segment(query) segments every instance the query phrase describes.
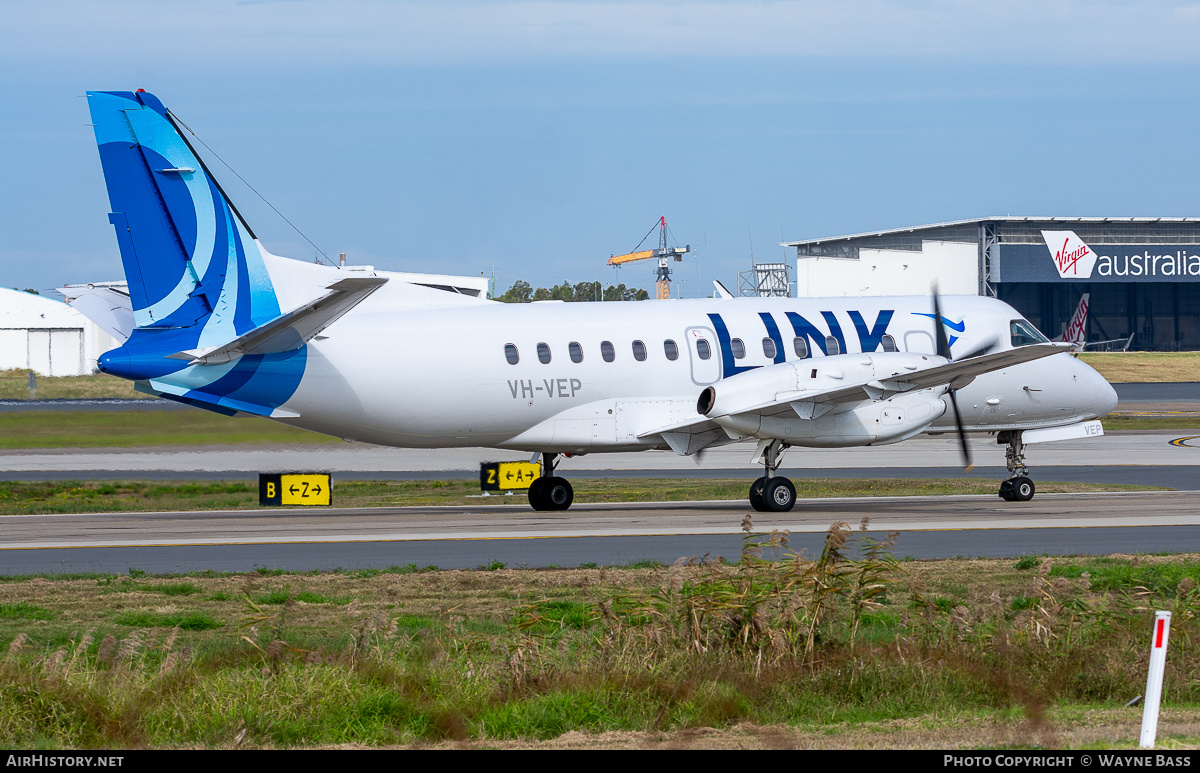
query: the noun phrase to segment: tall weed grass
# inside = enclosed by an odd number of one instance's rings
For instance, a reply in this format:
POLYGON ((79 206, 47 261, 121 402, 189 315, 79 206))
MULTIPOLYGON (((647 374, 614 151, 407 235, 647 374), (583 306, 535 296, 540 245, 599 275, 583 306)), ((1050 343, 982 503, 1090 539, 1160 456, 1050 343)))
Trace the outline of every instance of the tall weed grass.
MULTIPOLYGON (((90 630, 55 645, 40 643, 36 632, 16 634, 0 662, 0 744, 12 747, 292 747, 343 744, 424 744, 449 739, 546 739, 568 731, 669 730, 736 725, 849 723, 977 712, 1017 712, 1036 724, 1056 705, 1115 706, 1139 694, 1145 679, 1148 634, 1155 607, 1174 611, 1166 701, 1197 703, 1197 615, 1200 591, 1187 566, 1162 583, 1153 572, 1114 573, 1119 582, 1097 576, 1097 568, 1128 566, 1130 562, 1072 564, 1047 558, 1004 593, 972 590, 969 576, 934 585, 915 578, 890 554, 896 538, 835 523, 817 556, 792 553, 787 532, 757 535, 747 519, 741 555, 735 564, 700 556, 657 570, 599 570, 583 596, 541 595, 522 584, 509 594, 507 624, 471 617, 459 603, 418 614, 398 602, 363 602, 286 587, 263 594, 247 579, 234 616, 217 632, 156 628, 182 612, 168 610, 118 634, 90 630), (318 635, 296 621, 316 608, 334 622, 318 635)), ((144 582, 146 597, 202 598, 204 577, 170 585, 144 582)), ((20 625, 50 625, 39 618, 20 618, 20 625)), ((473 576, 487 579, 513 571, 502 570, 473 576)), ((105 596, 123 604, 126 593, 105 596)))

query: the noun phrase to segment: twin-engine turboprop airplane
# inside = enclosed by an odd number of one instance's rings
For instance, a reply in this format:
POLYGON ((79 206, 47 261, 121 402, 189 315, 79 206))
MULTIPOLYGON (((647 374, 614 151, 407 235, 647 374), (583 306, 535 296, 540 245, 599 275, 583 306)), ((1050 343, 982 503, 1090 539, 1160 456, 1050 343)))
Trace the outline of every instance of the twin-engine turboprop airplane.
POLYGON ((958 430, 968 462, 964 431, 993 431, 1008 448, 1009 476, 999 491, 1007 499, 1028 500, 1035 492, 1022 456, 1026 442, 1103 434, 1097 419, 1117 404, 1114 391, 1096 372, 1052 344, 1007 304, 984 297, 755 298, 617 303, 497 303, 461 295, 437 282, 420 283, 381 271, 327 267, 276 257, 263 248, 179 129, 179 124, 155 97, 142 91, 87 93, 128 287, 133 326, 124 345, 100 357, 102 371, 136 381, 138 389, 219 413, 256 415, 343 438, 402 447, 487 446, 531 452, 543 459, 543 474, 528 491, 535 509, 565 510, 573 500, 571 484, 553 472, 561 455, 668 448, 683 456, 742 439, 756 439, 765 474, 750 486, 750 503, 758 510, 788 511, 795 502, 794 486, 776 472, 782 452, 792 446, 823 448, 880 445, 924 434, 958 430))

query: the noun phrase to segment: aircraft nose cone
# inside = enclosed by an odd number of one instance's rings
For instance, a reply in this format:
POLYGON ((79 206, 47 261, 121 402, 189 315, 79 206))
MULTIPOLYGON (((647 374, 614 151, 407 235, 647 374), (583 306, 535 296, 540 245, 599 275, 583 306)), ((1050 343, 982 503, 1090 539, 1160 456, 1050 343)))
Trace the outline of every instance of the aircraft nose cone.
POLYGON ((1114 387, 1097 374, 1097 379, 1101 382, 1098 386, 1099 397, 1096 403, 1097 416, 1102 417, 1112 412, 1116 407, 1118 403, 1118 397, 1114 387))

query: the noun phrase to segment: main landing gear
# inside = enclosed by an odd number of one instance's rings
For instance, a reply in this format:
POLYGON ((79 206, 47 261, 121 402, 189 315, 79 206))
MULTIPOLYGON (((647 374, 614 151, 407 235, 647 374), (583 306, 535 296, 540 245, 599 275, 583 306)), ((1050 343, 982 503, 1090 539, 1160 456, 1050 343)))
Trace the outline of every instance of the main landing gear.
POLYGON ((754 510, 761 512, 786 512, 792 509, 796 500, 796 491, 791 481, 785 477, 775 475, 781 455, 790 447, 781 440, 772 440, 764 447, 762 456, 765 470, 765 475, 752 482, 749 493, 749 501, 754 510))
POLYGON ((528 497, 530 505, 537 511, 565 511, 570 507, 573 501, 573 489, 568 480, 553 475, 557 454, 544 452, 542 466, 542 477, 535 479, 528 489, 528 497))
POLYGON ((1022 433, 1018 431, 1006 431, 998 433, 997 444, 1007 444, 1006 455, 1006 465, 1009 472, 1008 478, 1002 482, 998 493, 1000 497, 1008 501, 1030 501, 1035 495, 1035 486, 1033 481, 1028 475, 1029 471, 1025 463, 1024 452, 1025 445, 1022 441, 1022 433))

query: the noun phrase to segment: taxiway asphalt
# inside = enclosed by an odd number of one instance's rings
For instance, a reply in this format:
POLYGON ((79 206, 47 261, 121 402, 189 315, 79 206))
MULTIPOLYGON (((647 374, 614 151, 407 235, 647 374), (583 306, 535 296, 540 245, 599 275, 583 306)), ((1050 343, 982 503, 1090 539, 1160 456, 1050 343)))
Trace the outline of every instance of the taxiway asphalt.
POLYGON ((6 516, 0 543, 0 571, 6 574, 103 572, 120 574, 134 567, 156 574, 206 571, 238 572, 270 567, 297 571, 433 565, 443 569, 479 567, 497 561, 512 567, 577 566, 581 564, 617 565, 649 560, 670 563, 683 556, 738 556, 742 546, 744 517, 752 514, 755 533, 788 530, 791 550, 819 553, 828 526, 840 521, 882 537, 885 532, 900 532, 894 554, 918 558, 1200 551, 1200 498, 1189 492, 1134 492, 1095 494, 1044 494, 1027 503, 1007 503, 991 496, 852 498, 804 500, 790 514, 753 513, 743 501, 580 505, 565 513, 536 513, 523 504, 437 507, 6 516))
MULTIPOLYGON (((377 568, 406 565, 471 568, 492 563, 532 567, 623 564, 647 560, 668 563, 686 556, 736 556, 742 547, 741 519, 752 512, 744 501, 576 506, 566 513, 535 513, 516 495, 511 503, 449 508, 344 509, 35 516, 4 516, 0 544, 0 574, 122 572, 137 568, 156 573, 284 568, 291 570, 377 568)), ((792 549, 819 552, 828 525, 842 520, 856 527, 867 516, 872 534, 901 531, 895 554, 915 557, 1200 551, 1200 464, 1200 431, 1109 432, 1102 438, 1030 446, 1026 452, 1035 480, 1131 483, 1171 487, 1181 491, 1109 494, 1039 495, 1030 503, 1007 503, 994 496, 878 498, 805 500, 791 514, 753 514, 756 530, 789 529, 792 549)), ((494 449, 409 450, 347 444, 277 448, 235 447, 0 451, 0 478, 29 480, 78 478, 249 479, 264 471, 329 470, 338 479, 474 478, 481 462, 520 459, 522 454, 494 449)), ((780 472, 790 477, 917 478, 959 477, 957 439, 943 434, 878 448, 791 450, 780 472)), ((712 450, 700 462, 665 452, 593 455, 563 460, 558 472, 569 477, 754 477, 753 445, 743 443, 712 450)), ((1146 403, 1196 399, 1196 385, 1125 385, 1139 387, 1121 398, 1131 411, 1146 403)), ((979 435, 970 439, 977 466, 972 477, 1002 479, 1004 448, 979 435)))

